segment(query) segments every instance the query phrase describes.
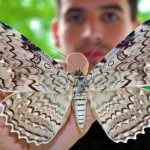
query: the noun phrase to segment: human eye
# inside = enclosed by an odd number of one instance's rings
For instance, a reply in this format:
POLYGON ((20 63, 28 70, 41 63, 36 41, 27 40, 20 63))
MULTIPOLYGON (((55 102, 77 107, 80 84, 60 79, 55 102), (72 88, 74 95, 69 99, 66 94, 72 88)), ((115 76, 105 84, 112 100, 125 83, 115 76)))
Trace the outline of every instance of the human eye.
POLYGON ((102 18, 103 22, 108 23, 115 23, 119 21, 120 19, 119 15, 117 13, 113 12, 105 12, 101 15, 101 20, 102 18))
POLYGON ((66 20, 68 23, 75 24, 81 24, 84 20, 84 16, 80 13, 73 13, 69 14, 66 18, 66 20))

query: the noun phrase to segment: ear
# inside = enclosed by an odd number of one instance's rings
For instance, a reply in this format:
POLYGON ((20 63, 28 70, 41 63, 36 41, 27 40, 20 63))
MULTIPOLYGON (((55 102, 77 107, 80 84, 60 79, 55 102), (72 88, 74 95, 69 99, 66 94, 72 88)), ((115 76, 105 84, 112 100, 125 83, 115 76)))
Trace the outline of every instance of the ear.
POLYGON ((51 23, 51 28, 52 38, 53 44, 57 47, 59 47, 59 43, 58 32, 58 20, 57 19, 53 19, 51 23))

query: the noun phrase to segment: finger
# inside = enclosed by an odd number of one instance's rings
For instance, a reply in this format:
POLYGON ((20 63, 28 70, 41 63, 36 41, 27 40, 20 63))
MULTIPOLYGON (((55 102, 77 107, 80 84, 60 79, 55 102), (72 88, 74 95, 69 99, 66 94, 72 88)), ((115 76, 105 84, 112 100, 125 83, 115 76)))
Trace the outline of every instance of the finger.
POLYGON ((59 59, 55 59, 55 61, 61 65, 64 69, 66 69, 66 65, 64 61, 59 59))
POLYGON ((68 58, 65 60, 66 64, 66 68, 69 73, 73 74, 77 71, 80 70, 85 76, 88 72, 89 63, 87 59, 83 54, 79 53, 75 52, 77 53, 73 53, 66 57, 68 58))
POLYGON ((0 91, 0 101, 4 99, 6 96, 5 94, 7 93, 0 91))
POLYGON ((10 92, 6 92, 0 91, 0 101, 1 101, 6 97, 11 94, 10 92))

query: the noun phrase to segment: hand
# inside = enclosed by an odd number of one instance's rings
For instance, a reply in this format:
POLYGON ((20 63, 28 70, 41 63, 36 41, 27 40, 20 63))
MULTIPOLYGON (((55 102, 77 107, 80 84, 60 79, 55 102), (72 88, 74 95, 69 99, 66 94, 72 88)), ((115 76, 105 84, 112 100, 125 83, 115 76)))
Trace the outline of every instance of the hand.
MULTIPOLYGON (((86 122, 85 127, 83 132, 80 132, 80 131, 77 126, 76 123, 73 112, 72 110, 71 113, 66 123, 62 128, 57 134, 52 141, 47 144, 43 144, 39 146, 37 146, 34 144, 30 144, 25 141, 27 140, 22 139, 18 139, 17 134, 15 133, 11 133, 10 130, 11 129, 9 126, 5 126, 4 124, 5 120, 3 117, 0 117, 0 150, 11 150, 9 149, 16 150, 42 150, 40 149, 49 150, 66 150, 68 149, 82 137, 89 129, 92 124, 95 120, 91 112, 89 102, 87 103, 86 118, 86 122)), ((86 74, 88 70, 88 63, 85 57, 81 54, 79 54, 75 53, 75 54, 70 55, 66 62, 67 63, 60 63, 70 72, 72 72, 79 67, 82 69, 83 67, 83 71, 85 75, 86 74), (72 62, 74 65, 74 66, 70 63, 72 62), (71 61, 71 62, 69 61, 70 59, 71 61)), ((2 99, 7 96, 5 95, 0 94, 0 100, 2 100, 2 99)))

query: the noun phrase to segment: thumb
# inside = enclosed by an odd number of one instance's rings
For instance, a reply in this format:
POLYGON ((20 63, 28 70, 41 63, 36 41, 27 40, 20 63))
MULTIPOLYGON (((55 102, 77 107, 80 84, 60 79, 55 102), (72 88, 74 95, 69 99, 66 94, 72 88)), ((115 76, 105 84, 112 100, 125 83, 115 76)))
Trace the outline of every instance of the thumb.
POLYGON ((65 60, 66 64, 66 68, 69 73, 71 74, 75 74, 75 72, 79 70, 85 75, 88 73, 89 63, 87 59, 82 53, 76 52, 74 53, 72 53, 68 56, 67 57, 65 60))

